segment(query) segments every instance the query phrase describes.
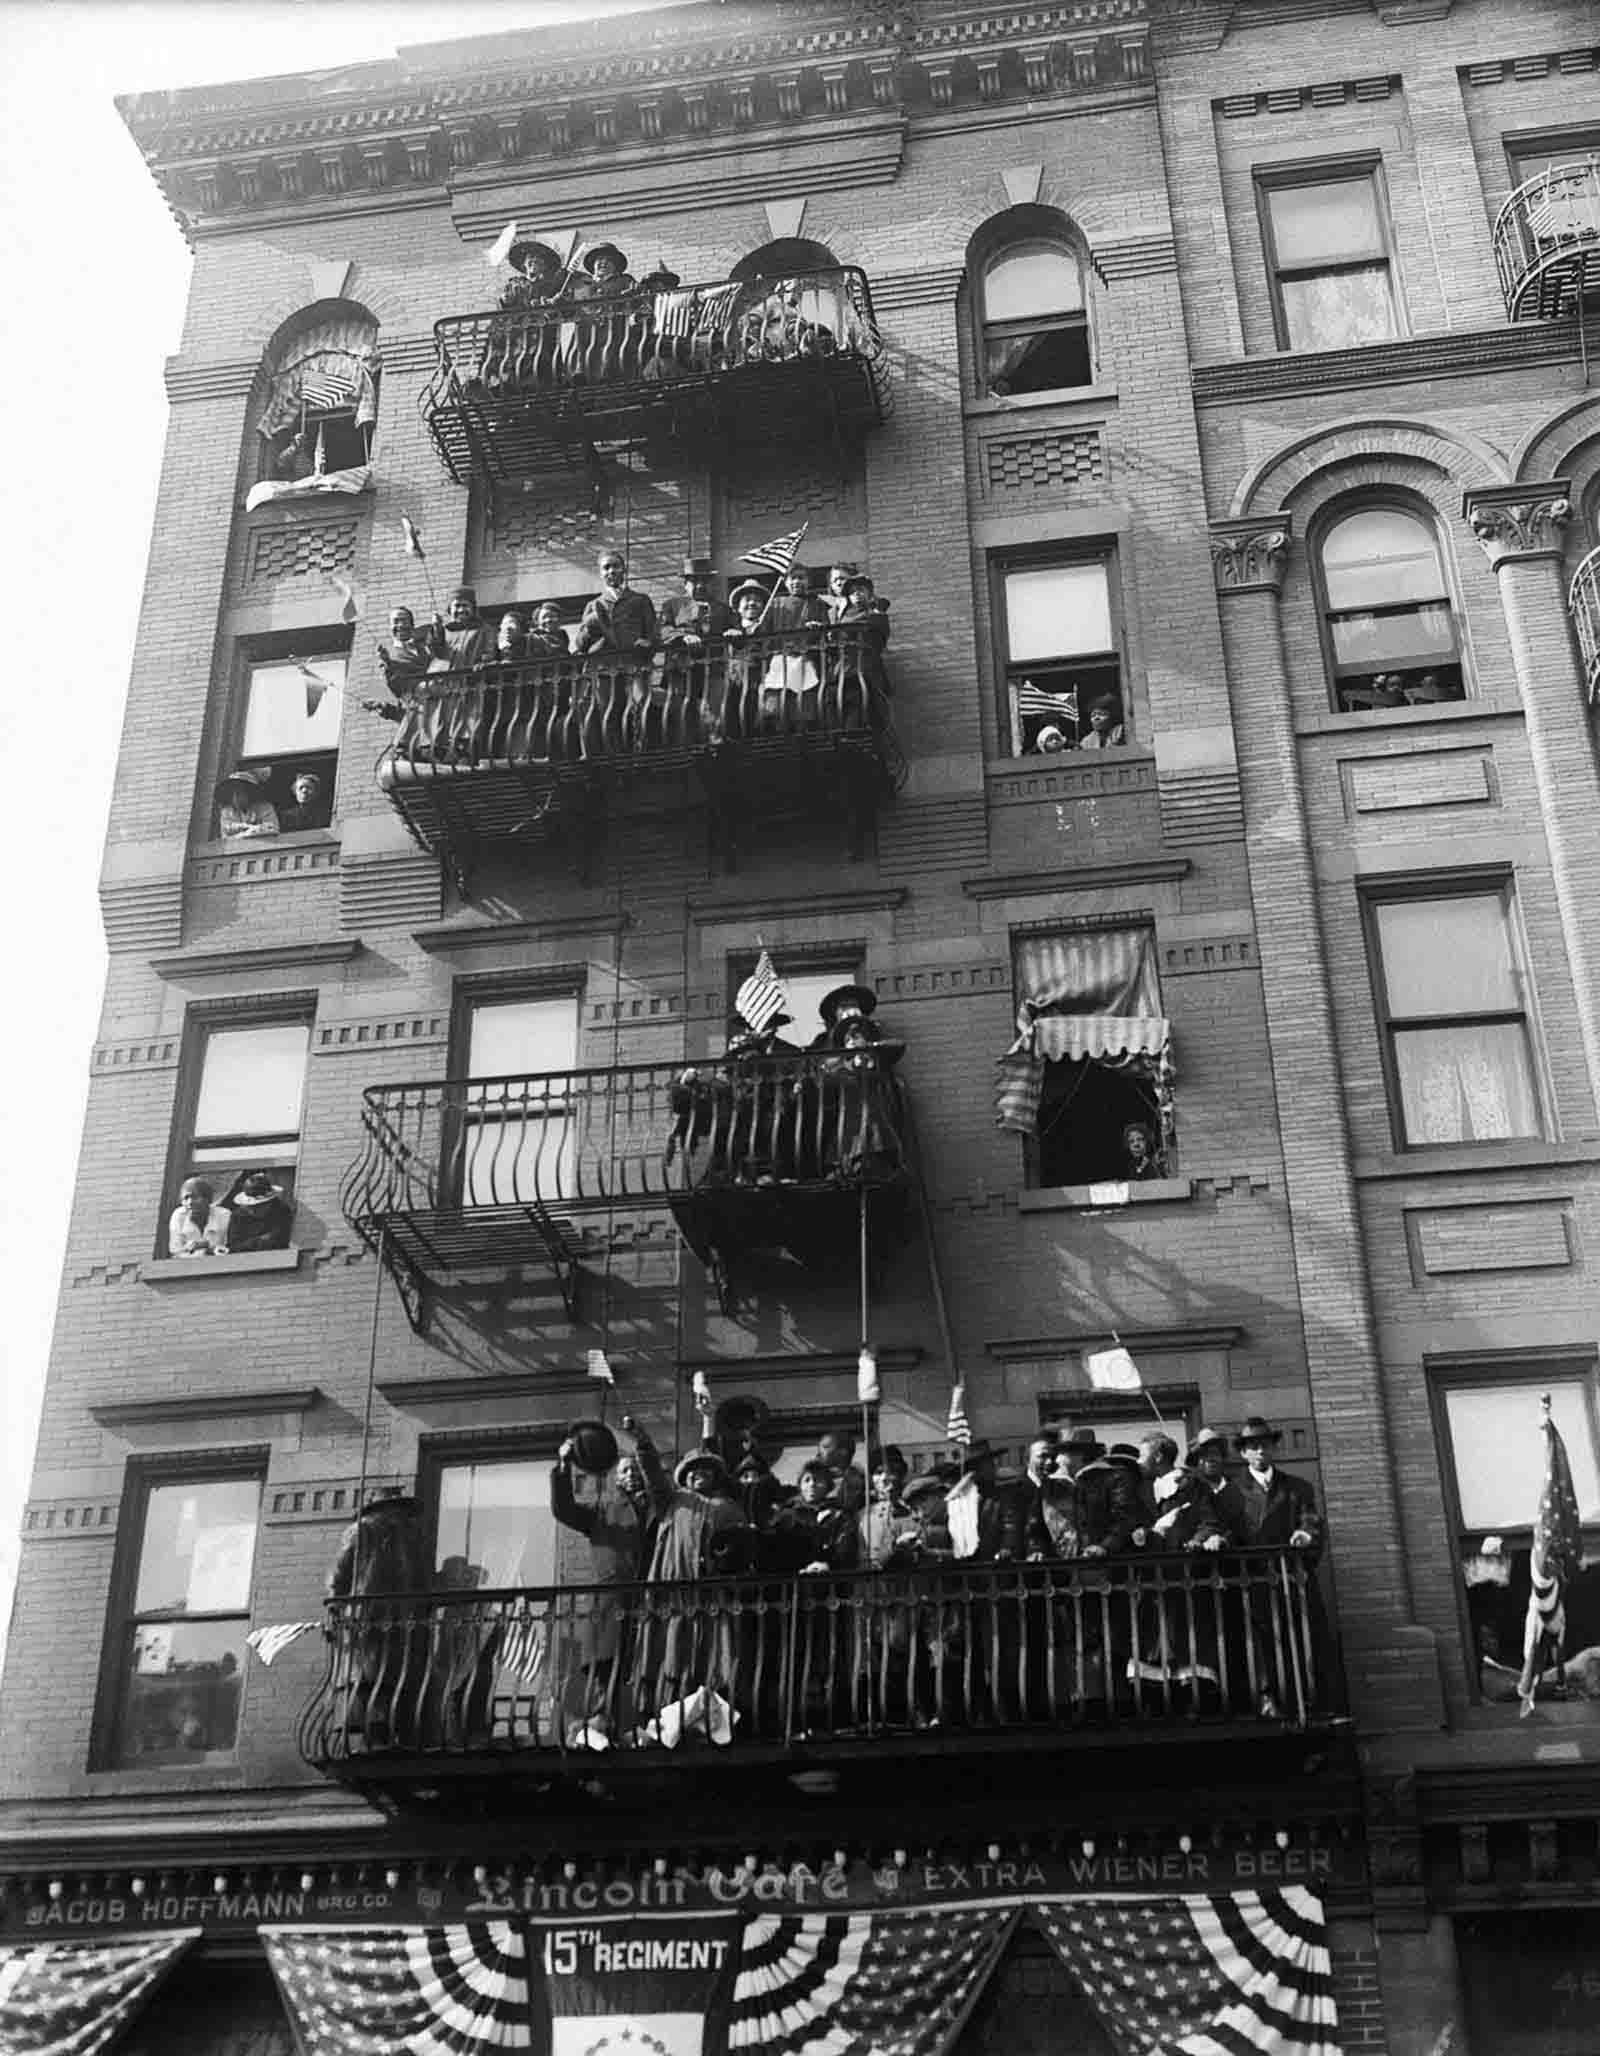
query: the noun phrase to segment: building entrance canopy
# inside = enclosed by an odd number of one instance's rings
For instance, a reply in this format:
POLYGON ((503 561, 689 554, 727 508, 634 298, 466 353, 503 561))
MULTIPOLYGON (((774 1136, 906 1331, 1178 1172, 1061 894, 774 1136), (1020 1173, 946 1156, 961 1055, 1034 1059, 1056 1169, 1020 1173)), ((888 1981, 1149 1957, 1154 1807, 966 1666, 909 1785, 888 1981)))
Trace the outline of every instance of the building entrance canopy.
MULTIPOLYGON (((1118 2051, 1171 2046, 1184 2036, 1273 2056, 1337 2056, 1338 2034, 1322 1901, 1316 1890, 1296 1885, 1209 1895, 1019 1894, 936 1906, 800 1911, 758 1908, 544 1922, 509 1916, 438 1925, 263 1924, 259 1933, 305 2056, 385 2056, 396 2048, 428 2056, 523 2048, 557 2056, 640 2045, 668 2056, 735 2056, 759 2049, 800 2056, 893 2050, 896 2056, 947 2056, 1014 1931, 1030 1923, 1060 1959, 1118 2051)), ((192 1929, 112 1942, 45 1942, 0 1950, 0 2045, 56 2056, 108 2048, 162 1974, 194 1939, 192 1929)))

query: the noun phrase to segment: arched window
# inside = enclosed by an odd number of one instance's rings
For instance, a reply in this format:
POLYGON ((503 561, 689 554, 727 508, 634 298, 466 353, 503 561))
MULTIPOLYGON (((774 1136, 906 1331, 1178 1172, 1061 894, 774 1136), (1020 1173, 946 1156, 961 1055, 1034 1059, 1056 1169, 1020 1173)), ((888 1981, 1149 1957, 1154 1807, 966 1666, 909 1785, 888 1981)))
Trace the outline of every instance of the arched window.
POLYGON ((1005 243, 984 260, 978 282, 981 307, 982 391, 993 398, 1038 393, 1090 384, 1094 373, 1081 267, 1073 253, 1060 240, 1035 236, 1005 243))
POLYGON ((377 326, 370 316, 346 303, 326 302, 279 337, 266 363, 266 393, 256 424, 261 443, 260 480, 275 482, 280 488, 331 475, 354 474, 368 463, 378 412, 380 370, 377 352, 377 326))
POLYGON ((1464 682, 1453 608, 1441 550, 1433 525, 1418 513, 1393 505, 1365 507, 1336 519, 1323 531, 1316 554, 1334 703, 1340 711, 1368 711, 1464 698, 1464 682))
POLYGON ((742 282, 771 278, 785 278, 838 268, 838 260, 825 244, 808 239, 795 237, 775 240, 740 259, 732 268, 730 278, 742 282))

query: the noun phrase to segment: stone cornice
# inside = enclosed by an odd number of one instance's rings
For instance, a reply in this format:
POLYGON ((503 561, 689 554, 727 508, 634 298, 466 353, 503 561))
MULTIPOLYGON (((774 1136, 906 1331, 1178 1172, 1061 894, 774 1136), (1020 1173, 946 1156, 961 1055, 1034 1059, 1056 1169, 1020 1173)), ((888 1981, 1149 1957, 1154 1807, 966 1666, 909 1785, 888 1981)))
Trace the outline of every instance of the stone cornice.
POLYGON ((1463 496, 1463 513, 1494 568, 1510 559, 1560 555, 1564 531, 1572 516, 1570 485, 1565 481, 1542 481, 1469 489, 1463 496))
POLYGON ((622 144, 685 155, 720 137, 803 132, 812 121, 900 110, 912 118, 1149 84, 1148 0, 1059 0, 1018 10, 973 6, 970 0, 924 0, 920 6, 706 7, 404 50, 395 59, 320 73, 125 97, 119 110, 184 229, 203 236, 297 212, 412 205, 423 191, 528 179, 589 153, 602 163, 622 144))

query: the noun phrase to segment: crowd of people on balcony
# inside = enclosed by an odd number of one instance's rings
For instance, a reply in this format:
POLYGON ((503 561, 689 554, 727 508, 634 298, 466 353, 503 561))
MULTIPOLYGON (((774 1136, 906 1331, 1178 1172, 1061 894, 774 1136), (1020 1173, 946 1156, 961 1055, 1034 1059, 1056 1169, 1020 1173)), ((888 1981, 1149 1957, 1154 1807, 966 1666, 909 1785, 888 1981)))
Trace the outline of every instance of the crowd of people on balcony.
MULTIPOLYGON (((570 632, 554 599, 507 609, 492 627, 480 613, 473 587, 457 587, 447 610, 420 628, 411 609, 397 606, 378 654, 391 699, 367 704, 386 719, 407 725, 404 745, 411 755, 563 757, 824 728, 861 729, 878 724, 890 685, 881 655, 889 637, 889 602, 878 599, 872 577, 852 564, 835 563, 819 581, 805 565, 792 565, 776 590, 747 579, 723 599, 714 592, 715 568, 708 556, 684 558, 680 591, 660 603, 630 583, 625 555, 608 549, 599 558, 599 586, 570 632), (472 705, 461 703, 462 686, 476 689, 472 705)), ((224 834, 269 831, 224 827, 224 834)))
POLYGON ((219 1200, 212 1180, 197 1175, 185 1179, 168 1227, 168 1253, 174 1259, 196 1259, 224 1255, 239 1255, 288 1248, 293 1218, 293 1202, 264 1167, 240 1170, 219 1200))

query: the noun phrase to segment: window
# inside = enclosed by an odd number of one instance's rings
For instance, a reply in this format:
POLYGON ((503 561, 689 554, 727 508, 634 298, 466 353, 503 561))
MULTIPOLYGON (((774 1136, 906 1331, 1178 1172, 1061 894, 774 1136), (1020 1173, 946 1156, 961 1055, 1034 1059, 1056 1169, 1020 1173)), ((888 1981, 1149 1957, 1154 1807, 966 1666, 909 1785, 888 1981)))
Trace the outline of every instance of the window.
MULTIPOLYGON (((292 1194, 297 1166, 310 1027, 306 1019, 285 1019, 238 1024, 202 1024, 194 1068, 193 1109, 180 1132, 169 1211, 178 1204, 178 1190, 189 1176, 203 1177, 213 1188, 216 1200, 224 1203, 233 1181, 243 1172, 262 1169, 286 1198, 292 1194)), ((162 1221, 161 1254, 167 1254, 166 1220, 162 1221)))
POLYGON ((1274 302, 1278 345, 1289 350, 1332 350, 1382 341, 1399 333, 1386 226, 1375 164, 1314 179, 1262 178, 1258 187, 1274 302))
MULTIPOLYGON (((1600 166, 1600 129, 1586 128, 1559 134, 1510 139, 1505 146, 1513 189, 1534 178, 1569 170, 1582 174, 1571 183, 1574 190, 1564 196, 1568 205, 1576 204, 1580 188, 1586 188, 1592 203, 1599 192, 1587 167, 1600 166)), ((1578 232, 1600 233, 1600 219, 1595 216, 1592 204, 1588 212, 1575 217, 1572 225, 1578 232)), ((1562 201, 1564 181, 1552 181, 1551 200, 1553 205, 1562 201)), ((1561 223, 1551 220, 1552 233, 1559 234, 1561 223)))
POLYGON ((557 1533, 549 1497, 551 1455, 487 1455, 436 1460, 431 1471, 435 1577, 449 1588, 475 1584, 488 1589, 545 1588, 556 1583, 557 1533))
MULTIPOLYGON (((1600 1390, 1594 1370, 1571 1366, 1512 1373, 1444 1373, 1434 1387, 1435 1415, 1454 1518, 1456 1547, 1475 1660, 1520 1669, 1528 1598, 1532 1530, 1544 1482, 1547 1454, 1541 1423, 1540 1395, 1550 1393, 1553 1420, 1566 1450, 1589 1556, 1600 1553, 1600 1390)), ((1567 1616, 1566 1656, 1600 1644, 1600 1566, 1599 1562, 1567 1582, 1564 1599, 1567 1616)))
POLYGON ((1322 534, 1315 556, 1321 578, 1327 651, 1335 706, 1341 711, 1362 711, 1463 699, 1463 673, 1442 553, 1431 522, 1398 507, 1365 507, 1335 520, 1322 534))
POLYGON ((1000 617, 1012 752, 1019 755, 1075 748, 1120 745, 1125 739, 1125 707, 1108 559, 1005 563, 998 568, 997 610, 1000 617))
POLYGON ((466 1076, 457 1145, 462 1202, 469 1206, 518 1205, 564 1197, 573 1190, 577 1143, 572 1106, 571 1074, 577 1066, 578 1005, 575 994, 555 996, 487 997, 468 1001, 463 1026, 466 1076))
MULTIPOLYGON (((326 653, 309 657, 281 656, 250 663, 245 680, 243 723, 234 770, 251 773, 256 790, 270 802, 280 825, 291 828, 326 826, 331 817, 347 659, 344 653, 326 653), (308 775, 317 781, 315 792, 296 791, 296 781, 308 775)), ((226 825, 219 820, 219 833, 226 833, 226 825)))
POLYGON ((1013 947, 1018 1006, 1016 1039, 1001 1061, 996 1104, 996 1124, 1026 1137, 1029 1184, 1042 1187, 1144 1182, 1171 1173, 1173 1129, 1169 1024, 1160 1012, 1153 931, 1143 926, 1099 928, 1019 937, 1013 947))
POLYGON ((326 306, 319 317, 296 316, 280 334, 268 356, 257 428, 260 444, 259 478, 275 482, 274 492, 289 491, 317 475, 361 470, 369 461, 378 414, 381 377, 376 324, 366 312, 348 303, 326 306))
POLYGON ((231 1762, 235 1749, 262 1481, 254 1472, 145 1481, 136 1498, 137 1540, 109 1645, 115 1694, 105 1767, 159 1768, 231 1762))
POLYGON ((1499 1140, 1542 1133, 1530 1033, 1507 889, 1464 890, 1444 896, 1378 898, 1369 904, 1380 1018, 1385 1040, 1393 1117, 1398 1143, 1410 1147, 1499 1140))
MULTIPOLYGON (((855 959, 836 959, 819 967, 816 957, 785 957, 781 951, 773 955, 774 966, 789 995, 785 1011, 792 1016, 792 1024, 777 1031, 782 1041, 796 1048, 805 1049, 823 1032, 820 1003, 826 994, 839 986, 859 980, 859 965, 855 959)), ((728 1000, 730 1027, 736 1018, 735 998, 740 986, 756 967, 757 957, 742 955, 728 962, 728 1000)))
POLYGON ((979 280, 982 308, 982 392, 995 397, 1034 394, 1087 385, 1094 375, 1081 269, 1074 255, 1059 242, 1040 237, 1006 244, 984 262, 979 280))

